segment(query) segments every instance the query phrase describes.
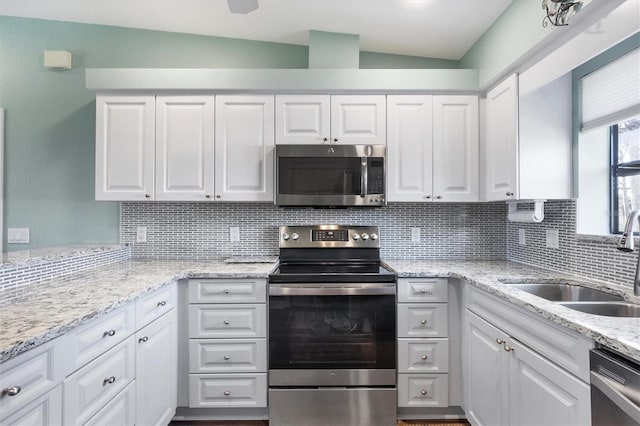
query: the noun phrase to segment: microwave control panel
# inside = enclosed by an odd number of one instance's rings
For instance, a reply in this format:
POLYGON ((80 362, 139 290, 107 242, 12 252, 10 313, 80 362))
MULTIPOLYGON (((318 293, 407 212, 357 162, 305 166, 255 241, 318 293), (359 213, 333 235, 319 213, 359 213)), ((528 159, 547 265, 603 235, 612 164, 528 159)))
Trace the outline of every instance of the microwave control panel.
POLYGON ((367 194, 384 194, 384 158, 368 158, 367 194))

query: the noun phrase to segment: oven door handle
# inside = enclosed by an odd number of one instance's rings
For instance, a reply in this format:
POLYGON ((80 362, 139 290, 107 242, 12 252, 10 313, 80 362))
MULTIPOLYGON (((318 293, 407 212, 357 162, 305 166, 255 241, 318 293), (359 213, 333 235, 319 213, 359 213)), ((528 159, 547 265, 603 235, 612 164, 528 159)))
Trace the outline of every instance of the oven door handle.
POLYGON ((390 284, 372 283, 365 286, 361 284, 325 285, 313 285, 306 284, 302 285, 288 284, 269 284, 269 295, 280 296, 322 296, 345 295, 396 295, 396 289, 395 284, 390 284))

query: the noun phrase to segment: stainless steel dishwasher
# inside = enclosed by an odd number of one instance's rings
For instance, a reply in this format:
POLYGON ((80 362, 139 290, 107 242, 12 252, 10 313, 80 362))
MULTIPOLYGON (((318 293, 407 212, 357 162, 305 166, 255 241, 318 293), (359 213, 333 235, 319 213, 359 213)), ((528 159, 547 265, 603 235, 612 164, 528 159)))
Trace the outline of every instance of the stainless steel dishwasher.
POLYGON ((640 426, 640 364, 612 351, 605 348, 597 348, 590 351, 591 406, 592 426, 624 426, 629 425, 640 426))

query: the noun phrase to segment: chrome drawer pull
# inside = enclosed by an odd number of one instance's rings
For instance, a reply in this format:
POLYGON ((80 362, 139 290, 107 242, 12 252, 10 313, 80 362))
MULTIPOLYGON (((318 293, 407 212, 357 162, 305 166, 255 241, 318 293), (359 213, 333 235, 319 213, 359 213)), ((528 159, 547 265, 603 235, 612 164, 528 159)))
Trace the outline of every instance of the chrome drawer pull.
POLYGON ((21 390, 21 386, 12 386, 4 389, 2 391, 0 395, 0 398, 6 396, 15 396, 19 394, 21 390))
POLYGON ((426 325, 427 323, 428 322, 424 319, 420 321, 421 326, 422 325, 426 325))
POLYGON ((226 325, 229 325, 230 323, 230 321, 229 320, 225 320, 222 322, 226 325))
POLYGON ((224 289, 223 292, 224 294, 228 294, 231 292, 227 289, 224 289))
POLYGON ((163 301, 158 302, 157 305, 158 307, 162 307, 166 305, 167 303, 167 302, 163 300, 163 301))
POLYGON ((501 345, 506 343, 505 340, 501 339, 502 338, 497 338, 496 341, 497 344, 501 345))
POLYGON ((421 358, 423 360, 427 360, 428 359, 427 355, 422 355, 421 358))
POLYGON ((428 394, 427 390, 423 389, 422 389, 420 393, 421 393, 422 396, 426 396, 428 394))
POLYGON ((112 384, 116 381, 116 377, 112 376, 108 378, 105 378, 103 381, 103 386, 108 384, 112 384))
POLYGON ((145 337, 139 338, 138 342, 141 343, 147 342, 148 341, 148 337, 147 336, 143 336, 145 337))
POLYGON ((108 330, 103 333, 103 337, 111 336, 111 337, 115 335, 116 333, 116 331, 114 330, 108 330))
POLYGON ((225 391, 224 394, 224 396, 230 396, 230 392, 229 391, 225 391))
POLYGON ((505 345, 504 348, 505 351, 508 352, 514 351, 514 348, 508 345, 505 345))
POLYGON ((224 360, 229 360, 230 358, 230 356, 229 355, 225 355, 224 358, 224 360))

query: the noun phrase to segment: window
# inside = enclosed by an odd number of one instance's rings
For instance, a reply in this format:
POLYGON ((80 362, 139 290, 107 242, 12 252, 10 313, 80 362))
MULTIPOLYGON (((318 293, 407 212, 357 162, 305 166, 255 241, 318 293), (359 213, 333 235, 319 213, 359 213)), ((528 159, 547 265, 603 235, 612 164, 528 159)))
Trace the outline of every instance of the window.
POLYGON ((611 234, 622 234, 629 213, 633 210, 640 209, 640 116, 617 123, 610 127, 611 153, 611 234))

